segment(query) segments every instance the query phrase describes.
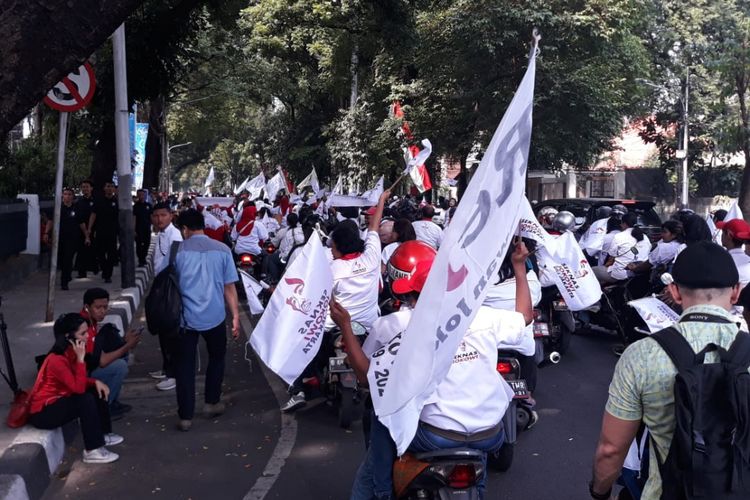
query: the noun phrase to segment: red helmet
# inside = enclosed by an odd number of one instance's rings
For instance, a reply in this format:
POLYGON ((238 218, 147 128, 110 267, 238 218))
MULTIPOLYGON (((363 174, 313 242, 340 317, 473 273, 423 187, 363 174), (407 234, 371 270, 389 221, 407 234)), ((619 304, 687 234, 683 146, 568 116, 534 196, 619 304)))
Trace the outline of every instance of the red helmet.
POLYGON ((390 282, 394 281, 401 278, 409 278, 415 270, 418 263, 425 262, 433 263, 437 252, 433 247, 423 242, 415 240, 411 240, 400 244, 398 248, 394 251, 387 264, 387 275, 390 282))

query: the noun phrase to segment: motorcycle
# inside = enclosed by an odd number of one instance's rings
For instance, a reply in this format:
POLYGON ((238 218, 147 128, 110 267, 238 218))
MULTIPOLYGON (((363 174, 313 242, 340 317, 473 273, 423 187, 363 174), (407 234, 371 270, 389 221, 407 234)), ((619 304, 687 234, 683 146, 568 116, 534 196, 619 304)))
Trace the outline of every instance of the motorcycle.
MULTIPOLYGON (((268 283, 262 272, 262 260, 275 252, 277 248, 269 239, 261 244, 262 252, 257 257, 249 253, 244 253, 237 256, 236 263, 237 268, 252 277, 255 282, 261 287, 258 293, 258 298, 264 307, 268 305, 275 283, 268 283)), ((240 281, 237 286, 238 297, 243 300, 247 299, 245 289, 240 281)))
POLYGON ((476 486, 486 473, 483 463, 483 451, 466 448, 452 448, 416 454, 412 458, 404 460, 397 460, 394 465, 394 486, 397 498, 412 500, 475 500, 480 497, 476 486))
POLYGON ((508 470, 513 463, 514 450, 517 439, 517 432, 526 430, 532 418, 532 408, 526 403, 531 398, 526 382, 521 376, 521 365, 513 351, 498 351, 497 371, 510 386, 514 392, 514 396, 509 405, 503 418, 503 423, 505 434, 505 442, 499 450, 488 454, 487 461, 489 467, 497 471, 504 472, 508 470))
MULTIPOLYGON (((332 349, 329 353, 327 366, 323 372, 323 383, 322 391, 331 405, 337 409, 339 427, 346 429, 350 427, 357 413, 357 408, 364 399, 355 373, 348 363, 343 341, 343 337, 339 330, 334 330, 326 334, 331 336, 327 338, 331 344, 332 349)), ((358 340, 363 343, 367 333, 364 327, 356 322, 352 322, 352 329, 358 340)))
POLYGON ((547 287, 542 289, 542 298, 537 308, 533 310, 534 316, 533 330, 536 346, 535 361, 540 365, 546 360, 554 364, 559 363, 563 354, 567 353, 572 335, 576 328, 576 322, 573 314, 568 308, 557 287, 547 287))
POLYGON ((651 290, 651 286, 648 274, 640 274, 617 283, 603 286, 602 291, 602 296, 598 310, 586 310, 578 312, 576 318, 582 329, 590 329, 594 326, 615 332, 623 342, 627 343, 632 341, 634 326, 640 324, 640 320, 636 312, 627 305, 630 301, 647 296, 651 290))

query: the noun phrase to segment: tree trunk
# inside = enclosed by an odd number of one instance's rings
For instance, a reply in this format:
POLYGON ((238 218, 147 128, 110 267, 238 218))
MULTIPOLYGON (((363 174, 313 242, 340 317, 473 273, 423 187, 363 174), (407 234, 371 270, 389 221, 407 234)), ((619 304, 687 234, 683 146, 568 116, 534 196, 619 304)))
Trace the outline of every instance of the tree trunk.
POLYGON ((98 192, 102 189, 105 182, 112 180, 116 167, 117 162, 115 142, 115 127, 113 121, 106 121, 101 128, 98 139, 95 143, 91 175, 91 179, 94 185, 94 189, 98 192))
POLYGON ((112 33, 143 0, 77 0, 73 2, 64 2, 53 0, 0 0, 0 93, 0 137, 4 136, 17 123, 39 102, 48 90, 89 57, 112 33))
POLYGON ((740 108, 740 114, 742 129, 740 133, 741 144, 745 160, 745 166, 743 172, 738 200, 738 204, 744 216, 745 220, 750 220, 750 111, 747 106, 747 76, 743 73, 736 76, 736 86, 740 108))
POLYGON ((457 195, 459 200, 461 199, 467 187, 469 182, 467 169, 466 165, 467 163, 468 155, 461 153, 460 156, 460 169, 459 174, 457 177, 457 195))
POLYGON ((159 185, 159 174, 163 163, 162 144, 165 132, 164 113, 164 101, 162 97, 154 100, 150 101, 149 112, 149 126, 146 147, 144 166, 143 187, 151 189, 158 189, 159 185))

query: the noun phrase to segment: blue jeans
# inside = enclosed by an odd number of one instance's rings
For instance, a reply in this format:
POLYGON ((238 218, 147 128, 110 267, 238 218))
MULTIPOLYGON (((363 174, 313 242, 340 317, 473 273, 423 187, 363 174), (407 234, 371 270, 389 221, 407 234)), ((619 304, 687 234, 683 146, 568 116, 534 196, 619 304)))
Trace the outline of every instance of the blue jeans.
POLYGON ((124 379, 127 375, 129 370, 126 358, 121 358, 112 362, 105 367, 98 368, 92 371, 91 376, 93 378, 99 380, 108 386, 110 390, 108 401, 110 404, 118 399, 124 379))
POLYGON ((417 453, 454 448, 469 448, 484 451, 483 461, 485 473, 477 482, 477 488, 480 499, 484 496, 485 483, 486 479, 487 461, 486 453, 496 451, 503 445, 505 437, 503 428, 494 436, 478 441, 471 442, 457 441, 446 438, 433 433, 427 429, 420 423, 415 436, 408 450, 417 453))
POLYGON ((352 489, 350 500, 388 500, 392 498, 393 485, 392 474, 393 464, 396 458, 396 447, 387 429, 378 419, 373 410, 369 410, 371 421, 369 445, 364 459, 357 472, 352 489))

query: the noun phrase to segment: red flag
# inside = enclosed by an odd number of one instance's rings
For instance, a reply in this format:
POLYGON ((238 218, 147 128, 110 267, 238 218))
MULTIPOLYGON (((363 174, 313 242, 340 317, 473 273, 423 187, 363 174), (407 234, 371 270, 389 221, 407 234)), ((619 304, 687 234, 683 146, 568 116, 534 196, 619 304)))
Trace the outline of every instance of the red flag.
POLYGON ((408 122, 404 121, 402 125, 402 131, 405 137, 410 141, 414 139, 413 135, 408 124, 408 122))
POLYGON ((403 119, 404 115, 404 114, 399 101, 394 101, 392 108, 392 113, 394 118, 403 119))

